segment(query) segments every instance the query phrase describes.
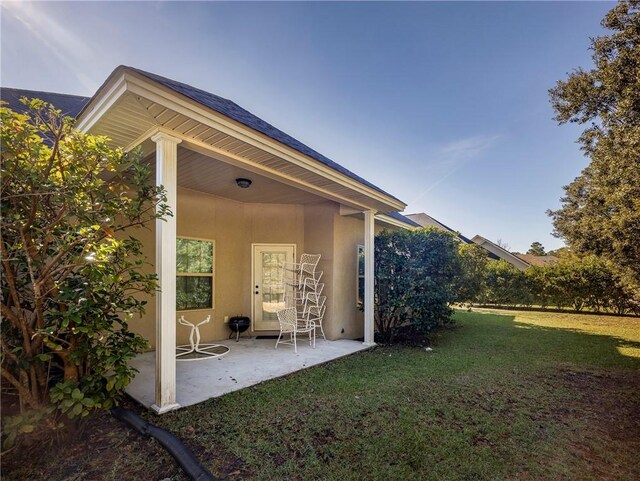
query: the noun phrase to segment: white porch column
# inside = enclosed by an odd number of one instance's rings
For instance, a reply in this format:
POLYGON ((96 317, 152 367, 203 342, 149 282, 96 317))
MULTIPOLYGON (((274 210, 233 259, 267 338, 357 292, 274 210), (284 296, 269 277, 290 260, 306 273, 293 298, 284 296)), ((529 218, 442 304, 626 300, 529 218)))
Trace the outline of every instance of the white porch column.
POLYGON ((375 211, 364 211, 364 253, 365 257, 364 300, 364 344, 370 346, 375 345, 374 338, 374 333, 375 329, 374 324, 374 219, 375 211))
POLYGON ((156 143, 156 184, 164 187, 166 191, 167 201, 173 215, 164 220, 156 220, 156 272, 158 276, 160 291, 156 295, 156 356, 155 401, 151 408, 160 414, 179 407, 176 401, 176 235, 177 213, 177 146, 182 140, 160 132, 150 138, 156 143))

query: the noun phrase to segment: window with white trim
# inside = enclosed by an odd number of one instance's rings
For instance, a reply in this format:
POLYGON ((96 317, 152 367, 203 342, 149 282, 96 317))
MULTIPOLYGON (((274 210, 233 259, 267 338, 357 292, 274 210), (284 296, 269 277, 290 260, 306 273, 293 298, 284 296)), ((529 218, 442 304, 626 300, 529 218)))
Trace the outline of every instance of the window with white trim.
POLYGON ((357 306, 364 306, 365 273, 365 250, 363 245, 358 245, 357 248, 357 306))
POLYGON ((176 310, 180 311, 189 310, 212 309, 214 295, 214 240, 209 240, 177 237, 176 258, 177 262, 176 271, 176 310))

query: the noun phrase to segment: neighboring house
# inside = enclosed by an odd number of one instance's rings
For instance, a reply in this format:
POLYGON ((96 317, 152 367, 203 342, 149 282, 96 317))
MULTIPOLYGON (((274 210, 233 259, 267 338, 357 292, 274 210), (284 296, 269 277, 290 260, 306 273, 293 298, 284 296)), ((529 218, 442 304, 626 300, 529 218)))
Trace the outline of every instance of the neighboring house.
POLYGON ((77 119, 76 126, 80 131, 107 136, 126 151, 140 145, 148 162, 153 166, 156 183, 165 187, 169 203, 175 215, 137 232, 158 275, 161 289, 142 320, 130 326, 149 340, 156 351, 156 393, 154 409, 161 413, 176 407, 176 375, 175 346, 186 342, 187 330, 176 332, 176 319, 179 314, 194 322, 211 315, 212 322, 202 327, 203 340, 227 339, 226 317, 241 314, 251 315, 253 335, 274 335, 279 331, 275 310, 283 301, 276 270, 281 261, 292 261, 304 252, 323 254, 319 267, 323 271, 327 301, 324 330, 329 339, 364 337, 365 343, 373 344, 373 243, 375 233, 383 228, 414 228, 420 225, 400 214, 405 203, 226 99, 182 83, 131 67, 118 66, 91 98, 4 88, 0 96, 15 109, 22 109, 19 97, 41 98, 77 119), (358 288, 364 296, 364 313, 358 309, 358 288))
POLYGON ((523 271, 527 269, 531 264, 525 260, 517 256, 485 238, 479 235, 477 235, 472 238, 473 242, 482 247, 489 252, 489 256, 494 259, 500 259, 504 260, 515 267, 523 271))
POLYGON ((469 239, 458 232, 440 222, 434 218, 430 216, 425 213, 417 213, 415 214, 407 214, 406 217, 422 227, 432 226, 440 229, 454 234, 463 242, 467 244, 472 244, 473 242, 469 239))
POLYGON ((546 266, 555 264, 559 260, 558 257, 551 255, 538 256, 529 254, 520 254, 518 253, 515 255, 530 265, 541 267, 545 267, 546 266))

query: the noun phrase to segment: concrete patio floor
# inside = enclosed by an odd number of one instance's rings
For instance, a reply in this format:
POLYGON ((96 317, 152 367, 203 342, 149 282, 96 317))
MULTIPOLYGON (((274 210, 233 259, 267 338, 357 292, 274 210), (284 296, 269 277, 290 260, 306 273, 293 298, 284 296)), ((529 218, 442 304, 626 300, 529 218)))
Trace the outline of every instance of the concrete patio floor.
MULTIPOLYGON (((362 342, 349 340, 317 340, 315 350, 303 341, 298 343, 298 354, 294 353, 293 346, 281 345, 274 349, 276 339, 241 338, 239 342, 232 340, 218 342, 229 347, 231 351, 221 358, 195 361, 177 362, 177 401, 181 408, 192 405, 275 378, 364 350, 369 349, 362 342)), ((155 352, 146 352, 130 362, 139 372, 127 388, 127 393, 142 405, 149 407, 154 403, 155 361, 155 352)))

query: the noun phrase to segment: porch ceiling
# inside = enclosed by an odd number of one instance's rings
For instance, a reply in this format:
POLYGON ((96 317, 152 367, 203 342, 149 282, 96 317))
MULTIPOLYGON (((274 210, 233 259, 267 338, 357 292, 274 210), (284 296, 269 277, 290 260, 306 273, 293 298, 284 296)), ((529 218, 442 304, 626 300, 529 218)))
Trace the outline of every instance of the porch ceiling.
MULTIPOLYGON (((231 164, 223 162, 203 154, 183 147, 178 147, 178 186, 246 203, 297 204, 307 204, 324 202, 324 198, 231 164), (245 189, 237 187, 236 178, 248 178, 252 180, 251 186, 245 189)), ((154 156, 149 156, 148 161, 154 169, 154 156)))
POLYGON ((141 144, 146 154, 153 153, 156 145, 146 139, 159 128, 181 139, 184 150, 200 153, 200 158, 191 154, 179 156, 179 184, 200 190, 234 198, 239 195, 228 181, 234 175, 260 179, 258 185, 250 187, 243 195, 249 203, 272 197, 271 202, 312 202, 329 199, 360 210, 375 210, 383 212, 402 210, 404 204, 353 180, 305 156, 213 111, 207 110, 190 99, 178 97, 172 92, 126 71, 120 80, 113 78, 100 89, 102 99, 93 99, 88 110, 79 117, 78 128, 110 137, 115 145, 129 149, 141 144), (269 191, 273 187, 277 187, 276 191, 269 191))

